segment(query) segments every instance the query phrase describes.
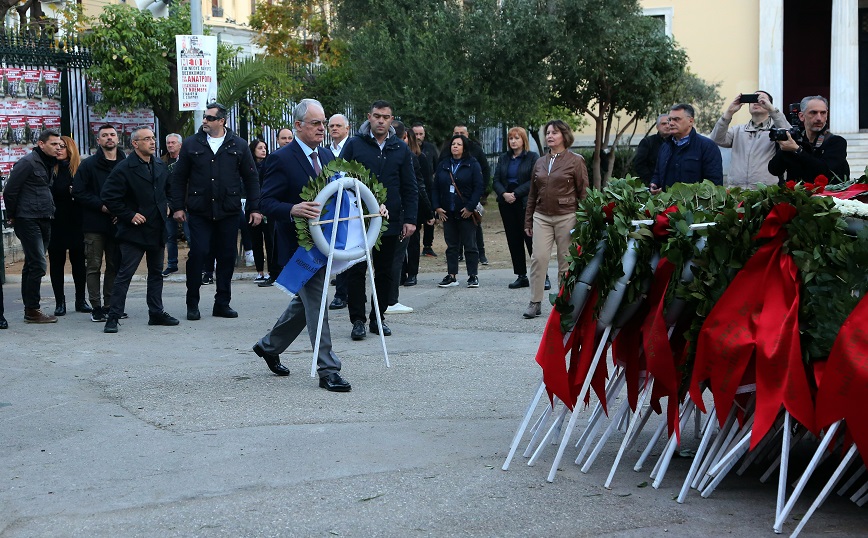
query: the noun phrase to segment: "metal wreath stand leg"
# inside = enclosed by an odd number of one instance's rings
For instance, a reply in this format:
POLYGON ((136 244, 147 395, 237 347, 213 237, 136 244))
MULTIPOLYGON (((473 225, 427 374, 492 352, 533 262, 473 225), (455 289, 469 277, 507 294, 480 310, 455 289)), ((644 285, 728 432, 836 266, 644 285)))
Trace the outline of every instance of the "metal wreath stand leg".
MULTIPOLYGON (((316 369, 324 316, 327 309, 328 289, 335 252, 334 246, 336 241, 339 221, 360 220, 364 242, 364 254, 372 289, 374 307, 377 313, 377 320, 386 368, 390 367, 381 318, 379 314, 380 309, 375 285, 371 252, 373 245, 368 235, 368 230, 365 224, 365 218, 373 218, 372 227, 378 237, 381 217, 378 213, 364 215, 364 206, 372 200, 376 201, 372 192, 362 183, 355 178, 344 177, 331 182, 320 192, 315 201, 320 202, 322 208, 335 190, 336 199, 334 213, 335 217, 330 220, 319 220, 309 219, 312 236, 319 249, 321 243, 320 238, 324 239, 324 235, 319 227, 324 224, 333 223, 330 238, 327 243, 327 261, 322 294, 311 368, 311 378, 316 377, 316 369), (340 218, 341 207, 345 186, 351 186, 357 201, 356 215, 340 218)), ((346 257, 341 256, 342 259, 357 259, 352 256, 346 257)))

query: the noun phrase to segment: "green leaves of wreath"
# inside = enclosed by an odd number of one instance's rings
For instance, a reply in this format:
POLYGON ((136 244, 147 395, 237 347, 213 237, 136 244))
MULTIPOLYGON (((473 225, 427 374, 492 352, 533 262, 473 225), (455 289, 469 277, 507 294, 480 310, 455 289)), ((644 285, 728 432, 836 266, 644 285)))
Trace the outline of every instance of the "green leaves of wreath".
MULTIPOLYGON (((375 175, 364 166, 357 162, 340 159, 334 159, 325 166, 319 176, 312 179, 302 190, 300 196, 303 201, 313 201, 325 186, 334 176, 342 173, 347 176, 356 178, 373 193, 379 204, 384 204, 386 199, 387 191, 386 187, 376 179, 375 175)), ((314 245, 307 218, 294 217, 299 245, 307 250, 311 249, 314 245)), ((388 222, 384 217, 376 244, 373 247, 378 249, 383 232, 388 228, 388 222)), ((321 215, 321 219, 328 219, 328 210, 324 209, 321 215)))

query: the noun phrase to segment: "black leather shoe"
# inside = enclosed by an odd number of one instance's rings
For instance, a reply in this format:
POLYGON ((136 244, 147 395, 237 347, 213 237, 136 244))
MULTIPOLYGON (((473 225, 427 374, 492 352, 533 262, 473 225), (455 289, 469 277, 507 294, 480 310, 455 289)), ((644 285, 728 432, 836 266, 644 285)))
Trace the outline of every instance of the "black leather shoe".
POLYGON ((329 310, 335 310, 342 309, 347 307, 347 303, 345 300, 338 297, 335 297, 329 306, 329 310))
POLYGON ((54 315, 57 316, 63 316, 65 315, 67 311, 66 307, 65 300, 57 303, 56 310, 55 308, 54 315))
POLYGON ((517 289, 527 287, 529 287, 529 281, 527 275, 520 275, 514 282, 509 284, 508 287, 510 289, 517 289))
POLYGON ((551 284, 548 275, 546 275, 544 287, 544 290, 550 290, 551 288, 551 284))
POLYGON ((403 284, 404 286, 408 287, 417 285, 417 277, 415 276, 409 276, 405 281, 403 284))
POLYGON ((212 316, 216 317, 231 318, 238 318, 238 313, 228 305, 217 305, 215 304, 212 310, 212 316))
POLYGON ((366 336, 366 332, 365 327, 363 321, 355 321, 353 325, 353 330, 352 328, 351 336, 352 340, 363 340, 366 336))
POLYGON ((275 375, 282 376, 286 376, 290 375, 290 370, 280 363, 279 355, 266 352, 258 342, 252 348, 255 353, 266 361, 269 368, 275 375))
MULTIPOLYGON (((369 329, 371 333, 379 335, 379 326, 373 322, 369 324, 369 329)), ((383 331, 383 335, 388 337, 392 335, 392 332, 386 323, 382 322, 383 331)))
POLYGON ((82 299, 81 301, 76 301, 75 306, 75 311, 82 313, 92 313, 93 309, 86 300, 82 299))
POLYGON ((4 316, 0 315, 0 329, 8 329, 8 323, 4 316))
POLYGON ((201 319, 201 315, 199 309, 196 307, 187 307, 187 320, 195 321, 201 319))
POLYGON ((329 391, 336 392, 347 392, 351 391, 351 384, 341 377, 339 373, 335 372, 319 378, 319 386, 329 391))

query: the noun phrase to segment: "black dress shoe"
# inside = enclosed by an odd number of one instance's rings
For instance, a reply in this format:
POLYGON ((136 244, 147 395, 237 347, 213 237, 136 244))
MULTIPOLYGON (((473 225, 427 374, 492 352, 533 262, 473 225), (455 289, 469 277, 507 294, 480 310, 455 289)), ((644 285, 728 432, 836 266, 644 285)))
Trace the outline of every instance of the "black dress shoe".
POLYGON ((86 300, 83 299, 75 302, 75 311, 82 313, 92 313, 93 309, 86 300))
MULTIPOLYGON (((384 336, 391 336, 392 332, 386 323, 382 321, 383 333, 384 336)), ((379 335, 379 328, 376 323, 372 322, 369 327, 371 333, 379 335)))
POLYGON ((0 315, 0 329, 8 329, 8 323, 4 316, 0 315))
POLYGON ((341 377, 339 373, 335 372, 319 378, 319 386, 329 391, 336 392, 347 392, 351 391, 351 384, 341 377))
POLYGON ((195 321, 201 319, 201 315, 199 309, 196 307, 187 307, 187 320, 195 321))
POLYGON ((67 313, 66 307, 65 300, 58 303, 54 312, 55 317, 56 316, 63 316, 67 313))
POLYGON ((228 305, 217 305, 215 304, 212 310, 212 316, 216 317, 231 318, 238 318, 238 313, 228 305))
POLYGON ((550 290, 551 288, 551 284, 548 275, 546 275, 544 287, 544 290, 550 290))
POLYGON ((417 285, 417 277, 415 276, 411 276, 407 278, 403 284, 404 286, 408 287, 417 285))
POLYGON ((508 289, 517 289, 527 287, 529 287, 529 281, 527 275, 519 275, 516 280, 508 285, 508 289))
POLYGON ((352 340, 363 340, 366 336, 366 332, 365 327, 363 321, 355 321, 353 325, 353 330, 352 328, 351 336, 352 340))
POLYGON ((339 298, 340 297, 335 297, 329 306, 329 310, 336 310, 346 308, 347 304, 346 300, 339 298))
POLYGON ((281 364, 278 354, 269 353, 264 350, 259 343, 258 343, 253 346, 253 351, 259 356, 265 360, 270 370, 275 374, 279 376, 286 376, 290 375, 290 371, 288 368, 281 364))
POLYGON ((257 286, 260 287, 272 287, 276 279, 269 277, 269 278, 265 280, 258 283, 257 286))

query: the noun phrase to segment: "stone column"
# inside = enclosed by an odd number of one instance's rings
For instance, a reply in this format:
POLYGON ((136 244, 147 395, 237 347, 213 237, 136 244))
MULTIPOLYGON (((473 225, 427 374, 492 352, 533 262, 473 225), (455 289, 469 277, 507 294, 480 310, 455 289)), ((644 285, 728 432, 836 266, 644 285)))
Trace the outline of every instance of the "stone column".
POLYGON ((858 132, 859 113, 858 30, 858 0, 832 0, 831 45, 830 99, 830 125, 833 132, 837 134, 858 132))
POLYGON ((783 96, 783 22, 784 0, 760 0, 759 11, 759 58, 758 89, 770 92, 778 108, 784 111, 783 96))

